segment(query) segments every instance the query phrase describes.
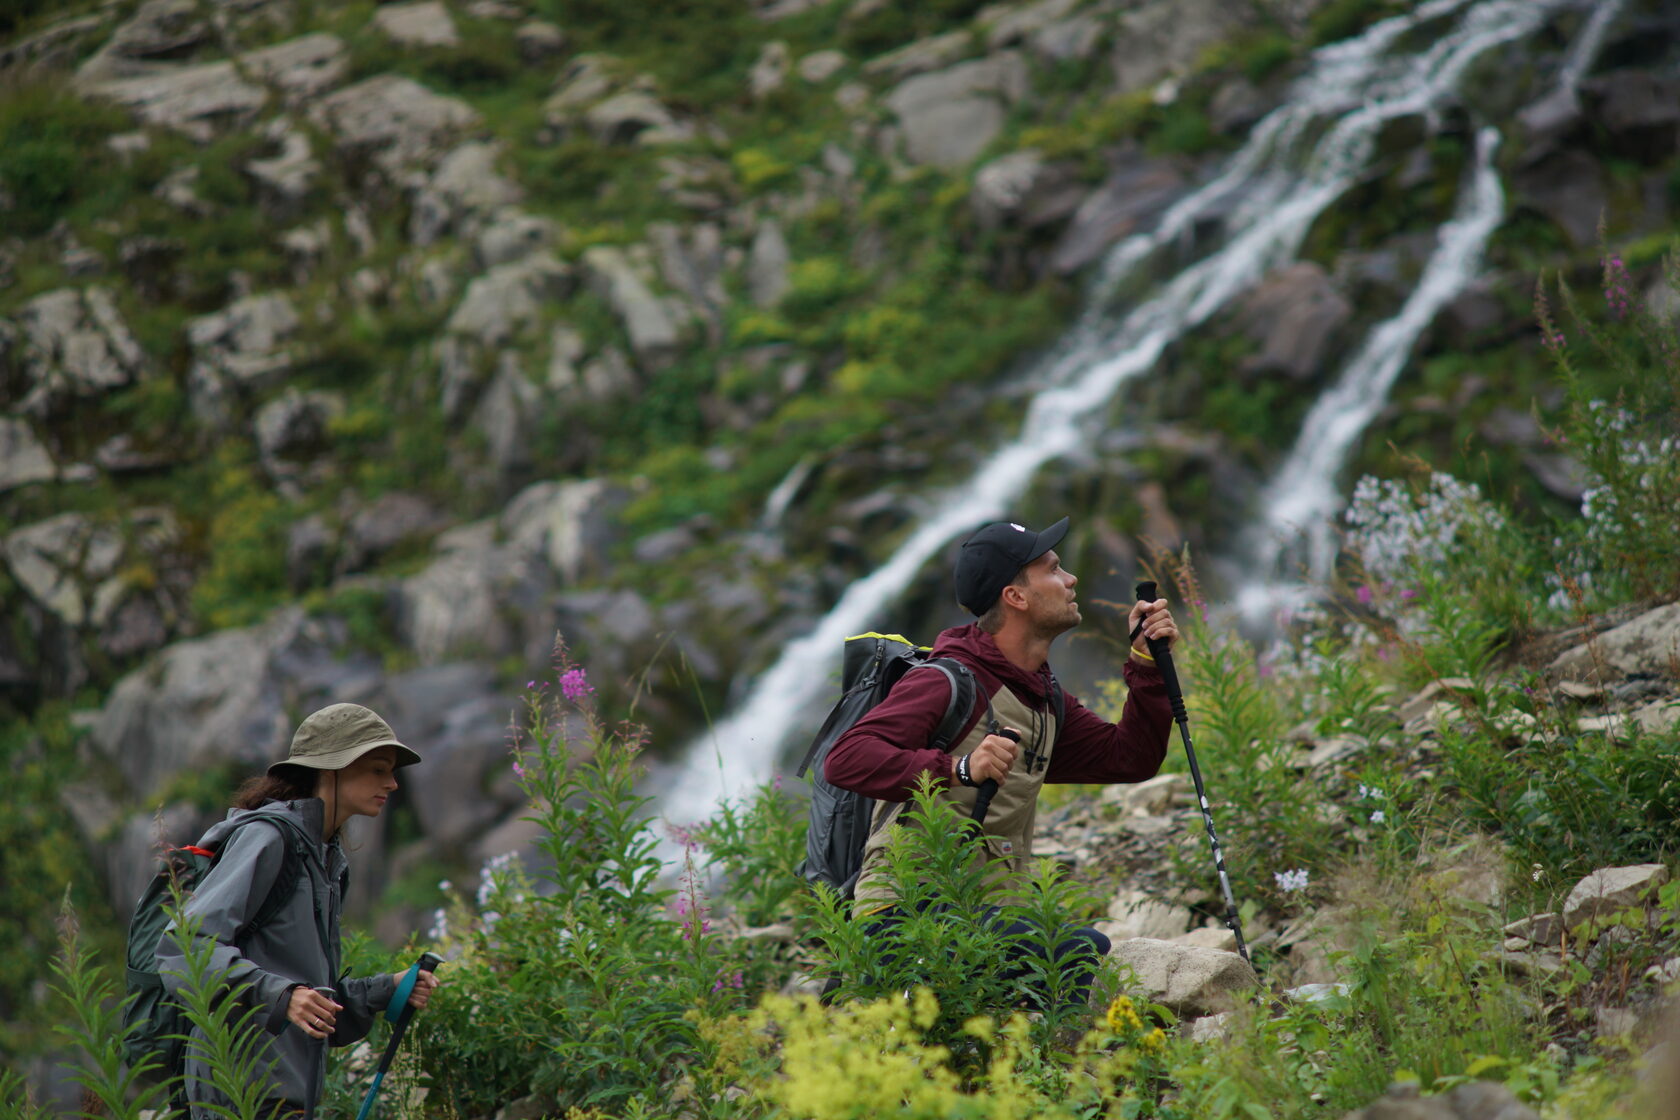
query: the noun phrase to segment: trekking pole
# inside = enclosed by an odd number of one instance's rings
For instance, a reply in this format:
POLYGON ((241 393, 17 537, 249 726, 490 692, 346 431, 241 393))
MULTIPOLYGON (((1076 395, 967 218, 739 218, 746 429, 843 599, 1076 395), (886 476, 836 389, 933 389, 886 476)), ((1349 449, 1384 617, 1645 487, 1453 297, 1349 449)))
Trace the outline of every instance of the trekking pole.
MULTIPOLYGON (((988 778, 981 783, 971 815, 971 821, 982 827, 989 811, 989 806, 998 788, 998 780, 988 778)), ((1014 742, 1019 743, 1020 735, 1016 730, 1005 728, 995 733, 1014 742)))
MULTIPOLYGON (((1226 908, 1226 923, 1236 939, 1237 952, 1252 968, 1252 962, 1242 933, 1240 919, 1231 889, 1222 851, 1215 828, 1188 725, 1188 719, 1181 689, 1167 639, 1148 638, 1149 652, 1162 676, 1167 690, 1173 717, 1179 728, 1199 804, 1209 840, 1226 908)), ((1140 581, 1135 588, 1139 602, 1153 602, 1158 598, 1156 582, 1140 581)), ((1134 641, 1143 628, 1141 620, 1131 636, 1134 641)))
MULTIPOLYGON (((309 1100, 305 1114, 308 1120, 313 1120, 319 1101, 319 1089, 324 1078, 327 1052, 330 1040, 330 1035, 321 1039, 318 1046, 321 1070, 321 1078, 311 1078, 309 1100)), ((338 1003, 338 994, 335 988, 328 986, 316 986, 312 990, 335 1003, 338 1003)))
POLYGON ((390 1067, 415 1010, 408 1002, 421 971, 434 972, 444 962, 435 954, 428 952, 422 954, 400 981, 394 994, 384 1013, 387 1019, 395 1025, 356 1120, 367 1120, 385 1075, 390 1067))

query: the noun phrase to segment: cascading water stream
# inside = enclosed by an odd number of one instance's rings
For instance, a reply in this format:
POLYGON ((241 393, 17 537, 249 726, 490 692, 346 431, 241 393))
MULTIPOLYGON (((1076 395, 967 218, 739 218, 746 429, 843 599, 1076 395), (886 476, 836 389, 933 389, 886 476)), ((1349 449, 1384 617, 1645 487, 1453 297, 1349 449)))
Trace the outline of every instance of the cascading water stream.
MULTIPOLYGON (((1310 596, 1309 583, 1320 584, 1329 577, 1338 545, 1334 520, 1344 506, 1339 479, 1358 441, 1384 405, 1417 340, 1437 314, 1478 272, 1488 242, 1504 216, 1503 192, 1492 161, 1500 138, 1494 130, 1484 127, 1477 136, 1476 166, 1460 198, 1454 219, 1441 228, 1438 243, 1418 283, 1397 315, 1374 327, 1331 388, 1318 399, 1304 421, 1295 446, 1264 491, 1260 516, 1239 538, 1237 570, 1250 577, 1236 588, 1232 604, 1238 617, 1251 628, 1261 628, 1278 609, 1298 605, 1310 596)), ((1595 58, 1623 0, 1600 2, 1566 53, 1553 95, 1572 98, 1595 58)))
POLYGON ((683 760, 659 781, 658 808, 666 820, 689 821, 707 816, 724 796, 740 796, 768 778, 791 732, 813 722, 828 705, 843 638, 874 627, 928 561, 957 536, 1005 513, 1044 464, 1079 448, 1121 386, 1152 367, 1166 347, 1295 254, 1315 218, 1347 190, 1370 163, 1381 126, 1400 117, 1433 113, 1453 94, 1466 68, 1489 49, 1530 35, 1567 0, 1431 0, 1413 12, 1375 24, 1358 37, 1320 50, 1283 105, 1262 120, 1219 175, 1169 209, 1154 230, 1121 241, 1106 257, 1086 313, 1030 374, 1039 389, 1016 438, 985 460, 967 482, 929 499, 922 523, 880 568, 852 585, 810 633, 788 645, 735 712, 689 746, 683 760), (1220 214, 1225 241, 1117 318, 1108 308, 1111 297, 1149 261, 1172 249, 1197 220, 1220 214), (1415 54, 1391 53, 1416 29, 1451 20, 1434 41, 1415 54))

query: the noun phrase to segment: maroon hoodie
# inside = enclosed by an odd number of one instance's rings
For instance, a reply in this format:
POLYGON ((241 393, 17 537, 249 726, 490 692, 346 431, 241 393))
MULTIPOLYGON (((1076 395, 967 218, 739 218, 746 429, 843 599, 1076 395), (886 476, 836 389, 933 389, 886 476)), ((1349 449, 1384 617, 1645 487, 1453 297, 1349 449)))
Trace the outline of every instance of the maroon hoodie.
MULTIPOLYGON (((841 736, 827 756, 824 773, 831 784, 880 800, 899 802, 907 801, 921 773, 930 772, 947 787, 955 784, 951 755, 927 746, 950 700, 950 686, 943 672, 912 671, 877 705, 841 736)), ((1127 659, 1122 672, 1130 694, 1119 723, 1106 722, 1065 691, 1066 718, 1043 780, 1052 783, 1107 783, 1143 781, 1155 775, 1166 754, 1172 714, 1163 680, 1157 669, 1127 659)), ((1028 707, 1048 711, 1049 666, 1033 674, 1009 662, 990 635, 975 623, 942 631, 934 647, 934 657, 952 657, 971 668, 982 695, 952 743, 960 742, 986 710, 985 698, 1008 686, 1028 707)))

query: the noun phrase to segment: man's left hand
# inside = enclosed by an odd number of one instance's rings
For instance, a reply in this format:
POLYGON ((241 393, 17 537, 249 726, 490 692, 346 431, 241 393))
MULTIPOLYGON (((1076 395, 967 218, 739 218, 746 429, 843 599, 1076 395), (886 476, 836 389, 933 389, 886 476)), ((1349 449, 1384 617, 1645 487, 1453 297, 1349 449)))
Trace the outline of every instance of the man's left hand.
POLYGON ((1132 643, 1133 650, 1148 657, 1148 639, 1165 639, 1170 645, 1178 640, 1179 632, 1165 599, 1158 599, 1151 602, 1137 602, 1132 607, 1127 620, 1128 632, 1136 630, 1141 620, 1142 629, 1132 643))

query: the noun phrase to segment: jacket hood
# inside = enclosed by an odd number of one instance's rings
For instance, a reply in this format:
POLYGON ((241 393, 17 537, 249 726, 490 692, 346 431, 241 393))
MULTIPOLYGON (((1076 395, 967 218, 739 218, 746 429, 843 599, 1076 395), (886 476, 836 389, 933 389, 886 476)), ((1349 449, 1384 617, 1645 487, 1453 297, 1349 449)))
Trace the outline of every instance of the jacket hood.
POLYGON ((324 824, 324 802, 318 798, 304 798, 292 801, 270 801, 255 809, 230 808, 225 819, 211 826, 204 834, 199 843, 203 846, 212 848, 225 839, 239 821, 255 816, 282 819, 299 830, 319 848, 324 824))
POLYGON ((1048 665, 1036 672, 1023 669, 1011 662, 997 645, 992 635, 986 632, 976 623, 944 630, 935 642, 933 652, 936 657, 955 656, 977 671, 991 676, 997 684, 1007 686, 1019 696, 1042 704, 1048 701, 1050 681, 1048 665))

